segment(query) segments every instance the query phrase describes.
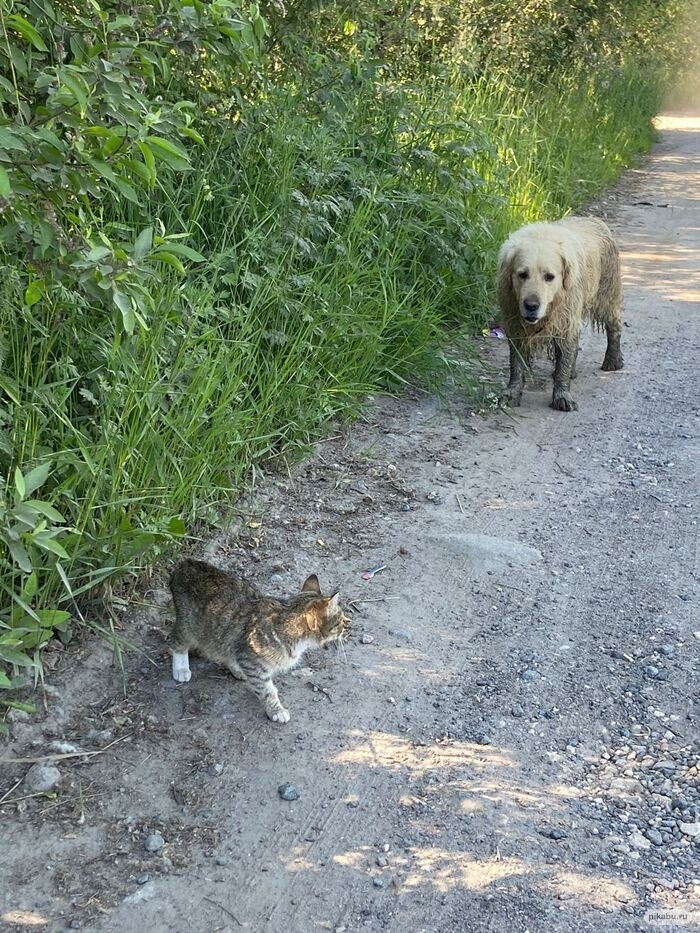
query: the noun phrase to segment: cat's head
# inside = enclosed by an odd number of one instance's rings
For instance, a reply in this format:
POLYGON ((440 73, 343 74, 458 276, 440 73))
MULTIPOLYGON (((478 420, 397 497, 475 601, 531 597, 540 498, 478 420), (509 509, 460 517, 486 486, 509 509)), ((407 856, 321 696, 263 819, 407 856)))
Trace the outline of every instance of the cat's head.
POLYGON ((323 596, 318 579, 315 575, 310 575, 305 581, 302 587, 301 594, 306 600, 306 611, 309 615, 310 628, 314 631, 320 644, 322 644, 341 639, 346 632, 349 620, 345 615, 339 603, 339 594, 335 593, 331 596, 323 596))

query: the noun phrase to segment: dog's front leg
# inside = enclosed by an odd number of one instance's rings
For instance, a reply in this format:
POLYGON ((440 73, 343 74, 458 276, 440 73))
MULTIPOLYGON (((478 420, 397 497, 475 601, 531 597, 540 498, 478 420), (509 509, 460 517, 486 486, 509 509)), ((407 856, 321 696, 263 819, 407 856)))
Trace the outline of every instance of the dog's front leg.
POLYGON ((578 406, 569 390, 572 373, 575 369, 576 359, 578 351, 578 334, 575 339, 568 341, 554 340, 555 362, 553 395, 551 406, 554 410, 567 411, 577 410, 578 406))
POLYGON ((515 407, 520 406, 524 383, 530 367, 530 361, 523 348, 517 341, 509 340, 510 356, 510 377, 508 385, 500 397, 500 402, 515 407))

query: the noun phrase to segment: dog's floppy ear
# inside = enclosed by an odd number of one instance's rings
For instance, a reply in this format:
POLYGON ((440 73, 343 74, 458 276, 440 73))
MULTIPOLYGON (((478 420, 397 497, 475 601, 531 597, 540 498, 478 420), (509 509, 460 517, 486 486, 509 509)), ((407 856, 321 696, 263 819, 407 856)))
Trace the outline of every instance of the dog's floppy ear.
POLYGON ((571 281, 571 267, 565 256, 561 255, 562 263, 562 284, 564 289, 566 290, 570 287, 571 281))
POLYGON ((516 251, 512 244, 506 241, 500 249, 498 259, 498 270, 497 279, 498 291, 500 296, 505 296, 512 293, 512 278, 514 266, 516 258, 516 251))

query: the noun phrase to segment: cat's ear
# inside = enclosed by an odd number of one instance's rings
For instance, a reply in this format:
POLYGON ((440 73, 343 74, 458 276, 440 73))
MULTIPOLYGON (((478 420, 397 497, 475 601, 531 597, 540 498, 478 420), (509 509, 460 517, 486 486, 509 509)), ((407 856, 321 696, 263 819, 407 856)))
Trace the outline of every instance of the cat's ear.
POLYGON ((339 593, 335 593, 332 597, 328 598, 326 609, 327 614, 335 614, 339 609, 339 593))
POLYGON ((316 574, 311 574, 304 582, 301 592, 310 592, 317 595, 321 595, 320 585, 316 574))

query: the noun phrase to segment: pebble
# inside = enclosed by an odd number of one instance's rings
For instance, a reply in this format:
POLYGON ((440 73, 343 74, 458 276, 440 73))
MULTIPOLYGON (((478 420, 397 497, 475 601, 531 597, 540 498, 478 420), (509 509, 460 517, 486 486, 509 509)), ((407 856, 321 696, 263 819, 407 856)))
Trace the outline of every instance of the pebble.
POLYGON ((384 887, 384 883, 383 879, 376 877, 374 878, 373 879, 373 884, 375 888, 382 888, 384 887))
POLYGON ((661 834, 658 830, 652 829, 648 829, 645 834, 646 838, 652 843, 657 846, 663 845, 663 838, 661 834))
POLYGON ((154 853, 160 851, 165 844, 165 840, 161 834, 156 832, 147 836, 144 842, 144 847, 146 851, 154 853))
POLYGON ((696 839, 700 838, 700 822, 687 823, 685 822, 679 822, 678 826, 681 833, 691 838, 696 839))
POLYGON ((652 679, 657 677, 659 673, 659 668, 653 665, 646 665, 643 669, 646 676, 652 679))
POLYGON ((539 834, 545 837, 550 838, 555 840, 559 840, 567 837, 567 833, 561 829, 556 827, 552 828, 547 827, 542 829, 538 830, 539 834))
POLYGON ((138 875, 135 880, 138 885, 143 885, 147 883, 150 879, 150 875, 147 873, 143 873, 138 875))
POLYGON ((31 793, 48 793, 55 790, 60 784, 62 780, 61 772, 54 766, 37 763, 30 768, 25 776, 23 783, 25 789, 31 793))
POLYGON ((629 842, 634 848, 646 851, 650 849, 651 845, 650 841, 638 832, 636 831, 629 836, 629 842))
POLYGON ((215 776, 219 776, 223 773, 224 769, 224 765, 220 762, 216 762, 211 765, 208 770, 210 775, 215 776))
POLYGON ((511 709, 511 715, 516 718, 521 718, 524 714, 524 708, 519 704, 515 704, 511 709))
POLYGON ((379 855, 375 860, 376 865, 383 868, 388 866, 388 858, 384 855, 379 855))
POLYGON ((491 745, 492 741, 490 737, 486 734, 479 734, 475 736, 475 743, 482 745, 491 745))
POLYGON ((220 855, 215 857, 215 862, 217 866, 226 867, 229 863, 229 859, 225 856, 220 855))
POLYGON ((361 644, 367 645, 374 643, 374 636, 367 634, 362 634, 360 640, 361 644))
POLYGON ((527 668, 520 672, 520 679, 525 682, 531 682, 536 680, 540 677, 539 673, 535 669, 527 668))
POLYGON ((288 801, 294 801, 299 799, 299 793, 294 785, 290 783, 283 783, 278 788, 278 793, 281 799, 288 801))

